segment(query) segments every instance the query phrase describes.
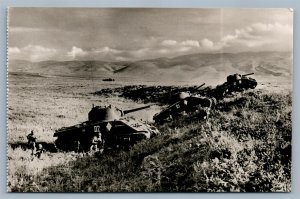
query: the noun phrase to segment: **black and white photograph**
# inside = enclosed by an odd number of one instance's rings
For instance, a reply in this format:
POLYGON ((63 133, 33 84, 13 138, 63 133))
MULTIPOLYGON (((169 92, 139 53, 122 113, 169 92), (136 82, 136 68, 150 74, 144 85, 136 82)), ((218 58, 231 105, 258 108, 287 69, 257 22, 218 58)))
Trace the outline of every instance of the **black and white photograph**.
POLYGON ((7 110, 7 192, 136 192, 140 193, 181 192, 291 192, 292 137, 293 53, 293 9, 285 8, 115 8, 9 7, 7 13, 7 75, 8 79, 7 110))

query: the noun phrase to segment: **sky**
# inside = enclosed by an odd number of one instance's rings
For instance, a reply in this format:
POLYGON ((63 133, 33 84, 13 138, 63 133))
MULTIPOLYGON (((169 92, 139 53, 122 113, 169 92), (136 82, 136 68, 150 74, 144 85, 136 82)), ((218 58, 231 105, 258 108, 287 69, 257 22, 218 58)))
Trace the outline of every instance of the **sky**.
POLYGON ((50 60, 68 61, 73 60, 131 61, 151 59, 162 57, 174 57, 182 55, 198 53, 228 53, 272 51, 293 51, 293 12, 287 8, 259 9, 178 9, 146 8, 144 9, 112 8, 20 8, 13 7, 9 9, 8 26, 8 53, 9 59, 15 59, 26 60, 34 62, 50 60))

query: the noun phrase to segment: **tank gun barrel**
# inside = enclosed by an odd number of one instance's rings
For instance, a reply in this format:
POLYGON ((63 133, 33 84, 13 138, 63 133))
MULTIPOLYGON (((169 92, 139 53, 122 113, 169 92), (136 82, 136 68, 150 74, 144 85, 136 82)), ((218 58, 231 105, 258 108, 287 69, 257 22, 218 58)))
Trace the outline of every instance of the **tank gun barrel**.
POLYGON ((191 91, 196 91, 205 85, 205 83, 201 84, 200 86, 198 86, 191 91))
POLYGON ((198 89, 204 86, 206 84, 204 83, 199 86, 196 88, 198 89))
POLYGON ((149 108, 153 105, 146 105, 148 106, 138 107, 140 108, 131 109, 123 111, 122 112, 123 115, 125 115, 129 113, 134 112, 148 108, 149 108))
POLYGON ((255 74, 253 73, 250 73, 242 75, 244 77, 249 76, 255 74))

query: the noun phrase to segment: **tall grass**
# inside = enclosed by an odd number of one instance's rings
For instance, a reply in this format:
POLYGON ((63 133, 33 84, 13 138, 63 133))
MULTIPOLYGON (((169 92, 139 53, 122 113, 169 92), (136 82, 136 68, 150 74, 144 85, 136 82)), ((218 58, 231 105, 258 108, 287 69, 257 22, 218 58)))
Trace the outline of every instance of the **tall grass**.
MULTIPOLYGON (((192 115, 161 125, 157 125, 162 134, 151 139, 143 141, 133 146, 130 151, 108 151, 103 154, 94 155, 66 153, 43 153, 41 159, 31 156, 30 151, 17 148, 8 148, 8 191, 17 192, 171 192, 226 192, 230 191, 237 192, 291 192, 291 137, 292 133, 291 118, 292 105, 291 98, 291 93, 271 93, 266 91, 258 90, 236 95, 219 102, 216 109, 211 111, 208 121, 197 120, 197 115, 192 115)), ((37 130, 40 141, 52 142, 52 136, 54 129, 64 126, 73 125, 86 119, 87 113, 92 103, 115 103, 131 108, 136 105, 117 97, 105 99, 85 93, 92 93, 92 89, 88 91, 77 82, 69 83, 67 88, 57 80, 56 85, 51 85, 52 81, 44 81, 48 89, 40 88, 29 89, 25 86, 30 83, 30 79, 21 80, 16 83, 12 82, 9 98, 9 115, 8 137, 10 143, 25 142, 24 137, 31 129, 37 130)))

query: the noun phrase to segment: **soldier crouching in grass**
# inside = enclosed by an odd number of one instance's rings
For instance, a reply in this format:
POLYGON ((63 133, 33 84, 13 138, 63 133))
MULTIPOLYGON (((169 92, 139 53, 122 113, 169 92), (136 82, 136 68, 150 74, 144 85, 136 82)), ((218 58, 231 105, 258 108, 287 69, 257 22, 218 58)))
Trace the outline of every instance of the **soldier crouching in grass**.
POLYGON ((41 154, 44 152, 44 148, 43 148, 42 144, 38 144, 34 154, 37 158, 41 158, 41 154))
POLYGON ((89 152, 92 153, 98 152, 101 153, 103 152, 103 148, 104 142, 102 138, 102 134, 100 133, 97 134, 99 135, 95 135, 92 139, 90 148, 89 152))

